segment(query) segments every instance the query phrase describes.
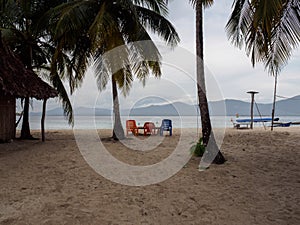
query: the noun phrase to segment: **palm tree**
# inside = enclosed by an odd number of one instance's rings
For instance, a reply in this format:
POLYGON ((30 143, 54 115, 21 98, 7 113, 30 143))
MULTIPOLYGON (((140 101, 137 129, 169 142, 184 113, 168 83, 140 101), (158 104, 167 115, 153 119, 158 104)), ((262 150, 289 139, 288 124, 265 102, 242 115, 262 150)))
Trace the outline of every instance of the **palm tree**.
POLYGON ((298 45, 300 41, 300 5, 299 1, 295 0, 267 1, 259 1, 235 0, 232 13, 226 26, 227 33, 229 38, 234 45, 241 48, 244 43, 247 55, 251 57, 251 61, 253 66, 258 62, 263 62, 270 74, 275 75, 287 64, 292 52, 298 45))
MULTIPOLYGON (((169 21, 164 17, 167 13, 167 9, 165 1, 161 0, 104 0, 100 1, 94 0, 88 0, 84 1, 74 0, 53 9, 51 15, 50 21, 54 21, 54 40, 58 45, 55 56, 52 61, 54 66, 63 52, 79 53, 83 54, 77 54, 77 59, 73 64, 83 72, 88 65, 91 57, 95 57, 95 66, 99 89, 103 90, 106 86, 111 75, 114 110, 114 120, 113 139, 124 139, 124 133, 121 122, 119 109, 118 92, 118 86, 122 91, 125 96, 130 89, 134 76, 144 82, 146 77, 152 72, 155 76, 161 76, 160 65, 160 55, 158 50, 152 41, 148 33, 147 28, 162 38, 169 44, 173 46, 177 44, 179 40, 178 35, 169 21), (117 46, 122 46, 122 54, 118 54, 105 59, 105 53, 112 52, 117 46), (150 41, 150 47, 139 45, 138 41, 150 41), (80 40, 84 40, 84 45, 79 45, 80 40), (115 70, 116 64, 122 66, 115 70), (76 52, 71 49, 78 49, 76 52), (150 61, 148 56, 152 56, 150 61), (65 49, 63 46, 69 46, 65 49)), ((80 77, 84 77, 84 73, 80 73, 80 77)), ((70 87, 73 88, 71 83, 70 87)))
POLYGON ((226 27, 227 33, 229 38, 234 45, 240 48, 245 44, 246 54, 250 57, 253 66, 258 62, 262 62, 269 73, 275 77, 274 97, 272 115, 272 129, 275 110, 276 92, 277 77, 281 70, 287 63, 291 56, 293 50, 299 45, 300 39, 300 4, 299 0, 264 1, 244 0, 235 0, 233 6, 233 10, 226 27))
MULTIPOLYGON (((0 3, 0 9, 1 13, 0 20, 0 24, 2 32, 2 36, 5 41, 14 51, 20 58, 28 69, 35 70, 46 69, 50 59, 51 59, 51 55, 55 48, 54 47, 49 40, 49 35, 45 32, 46 30, 47 23, 41 24, 41 18, 49 9, 66 1, 21 1, 14 1, 2 0, 0 3)), ((25 97, 24 110, 22 127, 21 132, 21 138, 26 139, 31 139, 33 138, 30 132, 29 119, 29 97, 25 97)), ((71 107, 68 96, 60 79, 57 80, 60 80, 53 85, 60 91, 60 96, 69 112, 71 107)))
POLYGON ((205 147, 206 145, 206 151, 212 155, 216 155, 212 161, 217 164, 221 164, 225 162, 225 158, 220 151, 216 143, 212 129, 207 98, 206 95, 206 89, 204 69, 204 63, 203 50, 204 46, 203 41, 203 7, 208 7, 213 4, 213 0, 190 0, 190 3, 195 7, 196 13, 196 43, 197 65, 197 79, 198 101, 201 116, 202 132, 202 140, 205 147))
POLYGON ((111 79, 113 99, 114 122, 113 135, 113 139, 117 140, 125 137, 120 117, 118 93, 118 86, 122 91, 122 92, 125 97, 128 93, 135 75, 145 86, 146 78, 152 70, 153 75, 157 77, 161 76, 160 63, 160 55, 153 42, 142 43, 141 47, 138 42, 130 44, 131 43, 126 44, 123 39, 121 33, 112 35, 119 38, 119 40, 115 39, 112 43, 110 38, 107 44, 116 47, 109 47, 110 50, 95 61, 95 67, 97 80, 99 89, 101 90, 105 89, 111 75, 111 79), (152 57, 147 59, 147 55, 152 57), (144 55, 145 50, 148 52, 144 55), (118 45, 115 45, 117 41, 118 45), (145 47, 149 47, 146 50, 145 47))

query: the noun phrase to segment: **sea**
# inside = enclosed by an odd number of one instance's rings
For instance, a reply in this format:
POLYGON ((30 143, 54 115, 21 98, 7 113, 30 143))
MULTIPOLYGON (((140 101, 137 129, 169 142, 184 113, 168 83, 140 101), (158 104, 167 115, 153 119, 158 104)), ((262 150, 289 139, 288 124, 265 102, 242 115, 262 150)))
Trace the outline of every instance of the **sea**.
MULTIPOLYGON (((113 129, 113 117, 109 116, 75 116, 74 121, 74 126, 68 124, 67 119, 63 116, 46 116, 45 125, 45 129, 49 130, 72 129, 113 129)), ((172 119, 172 126, 175 128, 201 128, 201 118, 196 116, 168 116, 170 117, 162 116, 133 116, 135 117, 121 116, 121 121, 124 128, 126 125, 126 120, 131 119, 135 120, 138 126, 142 126, 146 122, 153 122, 156 126, 160 126, 162 119, 172 119)), ((235 121, 235 116, 211 116, 212 126, 216 128, 222 128, 233 127, 233 121, 235 121)), ((41 116, 30 116, 30 129, 40 129, 41 125, 41 116)), ((276 116, 280 118, 279 122, 300 122, 300 115, 298 116, 276 116)), ((267 123, 254 123, 254 127, 270 126, 272 124, 269 122, 267 123)), ((21 121, 16 129, 21 130, 21 121)), ((250 118, 246 117, 240 116, 239 119, 250 118)))

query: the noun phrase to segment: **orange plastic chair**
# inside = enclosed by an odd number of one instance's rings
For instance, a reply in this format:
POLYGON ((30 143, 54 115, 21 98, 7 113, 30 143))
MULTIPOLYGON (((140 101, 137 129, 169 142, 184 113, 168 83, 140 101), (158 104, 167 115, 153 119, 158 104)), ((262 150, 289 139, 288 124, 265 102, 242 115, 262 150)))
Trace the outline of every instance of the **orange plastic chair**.
POLYGON ((126 130, 127 136, 130 131, 133 135, 138 135, 138 127, 136 125, 136 121, 134 120, 127 120, 126 123, 126 130))
POLYGON ((155 134, 155 124, 151 122, 146 122, 144 125, 144 136, 146 136, 148 134, 155 134))

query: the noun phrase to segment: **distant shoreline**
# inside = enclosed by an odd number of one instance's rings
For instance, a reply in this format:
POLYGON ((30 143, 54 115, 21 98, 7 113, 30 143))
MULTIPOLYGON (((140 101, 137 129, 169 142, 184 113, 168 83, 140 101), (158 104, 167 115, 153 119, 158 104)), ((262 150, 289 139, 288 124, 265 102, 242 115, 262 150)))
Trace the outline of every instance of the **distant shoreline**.
MULTIPOLYGON (((173 123, 173 128, 199 128, 201 125, 201 118, 196 116, 181 116, 183 117, 175 116, 131 116, 129 117, 123 116, 121 117, 123 128, 125 129, 127 119, 135 119, 138 126, 142 126, 146 122, 154 122, 156 126, 160 126, 162 119, 171 119, 173 123)), ((75 124, 74 128, 81 129, 112 129, 113 125, 113 120, 111 116, 75 116, 75 124)), ((46 120, 45 127, 48 130, 59 130, 64 129, 68 130, 73 129, 68 123, 64 116, 46 116, 46 120)), ((231 118, 233 121, 237 118, 234 116, 211 116, 212 126, 215 128, 222 128, 226 127, 229 128, 233 127, 233 123, 231 122, 231 118)), ((40 124, 41 116, 30 116, 30 129, 40 129, 40 124)), ((300 122, 300 116, 278 116, 281 122, 285 123, 292 122, 300 122)), ((263 127, 263 123, 255 123, 253 127, 263 127)), ((17 128, 19 131, 21 128, 22 122, 20 122, 17 128)), ((249 116, 244 117, 240 115, 238 119, 249 118, 249 116)), ((266 126, 270 126, 272 123, 265 123, 266 126)))
MULTIPOLYGON (((124 105, 120 108, 121 112, 121 115, 140 116, 195 116, 199 115, 199 110, 197 105, 192 105, 181 102, 175 102, 171 104, 158 105, 154 103, 149 106, 139 107, 125 108, 129 106, 124 105)), ((213 116, 235 116, 237 113, 241 116, 250 116, 250 103, 238 100, 223 100, 219 101, 209 102, 210 114, 213 116)), ((295 97, 283 100, 277 101, 276 106, 275 112, 276 116, 300 116, 300 111, 299 102, 300 96, 295 96, 295 97)), ((112 109, 104 108, 99 108, 79 107, 73 109, 75 115, 82 116, 112 116, 112 109)), ((265 104, 261 103, 257 103, 257 108, 254 109, 254 114, 257 116, 261 115, 266 116, 270 116, 272 111, 272 103, 265 104), (259 113, 257 110, 258 107, 259 113)), ((64 114, 62 108, 54 108, 46 112, 47 116, 63 116, 64 114)), ((31 116, 36 115, 40 116, 42 112, 30 112, 31 116)))

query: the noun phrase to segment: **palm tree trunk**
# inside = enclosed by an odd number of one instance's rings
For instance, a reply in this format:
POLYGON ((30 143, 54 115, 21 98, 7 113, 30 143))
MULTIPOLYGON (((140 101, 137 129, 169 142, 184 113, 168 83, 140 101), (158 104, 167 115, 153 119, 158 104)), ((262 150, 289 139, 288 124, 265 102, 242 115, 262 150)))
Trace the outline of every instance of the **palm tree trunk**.
POLYGON ((121 120, 119 107, 119 103, 117 87, 116 81, 115 80, 113 75, 112 78, 112 83, 113 101, 113 105, 114 123, 113 134, 112 138, 115 140, 121 140, 125 138, 124 130, 122 126, 121 120))
MULTIPOLYGON (((25 100, 24 107, 23 122, 22 121, 21 137, 19 138, 24 139, 33 139, 33 138, 30 131, 29 120, 29 97, 26 97, 25 100)), ((26 64, 26 65, 28 69, 32 69, 32 49, 30 45, 28 48, 28 58, 25 60, 28 60, 26 64)), ((26 20, 26 29, 28 29, 30 25, 28 20, 26 20)))
POLYGON ((45 142, 45 124, 46 108, 47 101, 46 97, 43 101, 42 113, 41 122, 41 128, 42 142, 45 142))
POLYGON ((22 124, 21 134, 20 138, 23 139, 31 139, 33 138, 30 132, 29 121, 29 97, 26 97, 25 99, 23 113, 24 111, 23 115, 23 119, 22 124))
POLYGON ((204 70, 203 43, 203 12, 202 1, 197 1, 196 6, 196 42, 197 64, 197 81, 198 101, 201 116, 202 132, 203 143, 207 148, 210 143, 208 150, 213 149, 218 151, 217 155, 214 159, 213 162, 217 164, 221 164, 225 162, 225 159, 219 149, 216 143, 212 130, 211 122, 209 112, 208 103, 206 95, 206 90, 204 70))

